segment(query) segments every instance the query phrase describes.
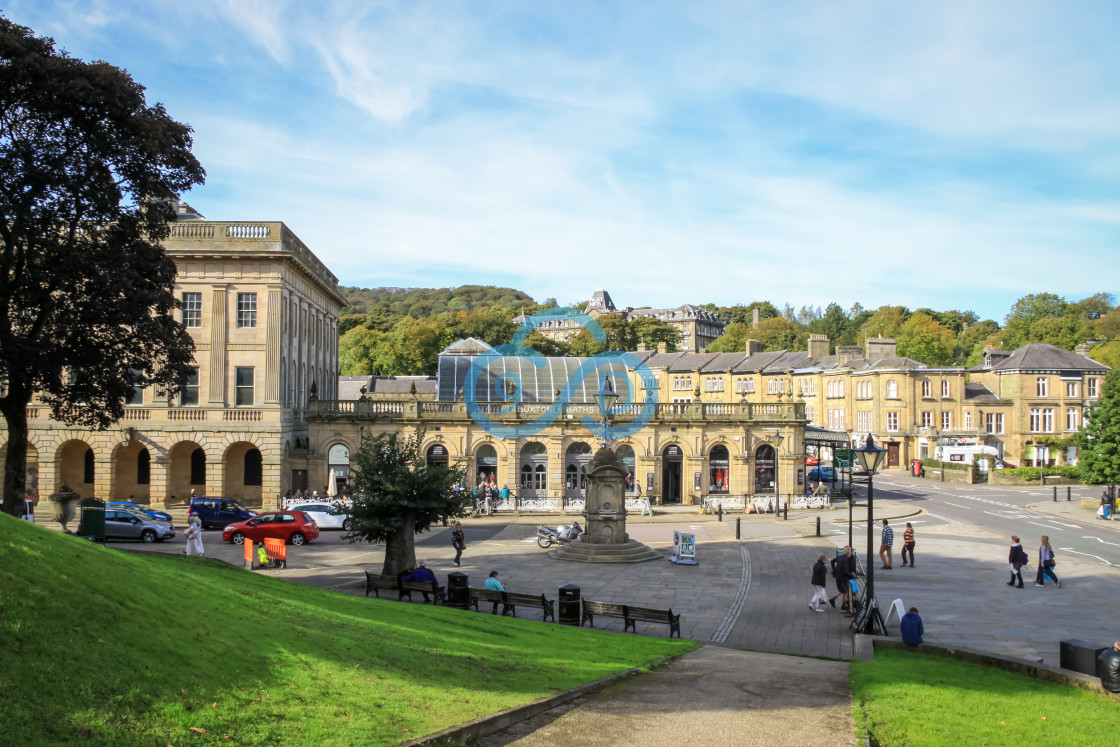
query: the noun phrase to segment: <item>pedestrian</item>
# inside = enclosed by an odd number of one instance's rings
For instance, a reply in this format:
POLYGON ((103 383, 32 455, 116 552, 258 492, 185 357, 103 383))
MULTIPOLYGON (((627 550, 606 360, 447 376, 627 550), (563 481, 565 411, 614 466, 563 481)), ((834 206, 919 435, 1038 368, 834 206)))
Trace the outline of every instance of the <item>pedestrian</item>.
POLYGON ((456 521, 454 525, 451 537, 451 543, 456 552, 453 562, 455 566, 461 566, 461 556, 466 547, 465 542, 465 535, 464 535, 461 522, 456 521))
POLYGON ((1056 564, 1055 557, 1047 535, 1041 536, 1041 545, 1039 549, 1039 562, 1036 576, 1035 587, 1042 587, 1044 584, 1044 577, 1048 575, 1055 584, 1061 589, 1061 582, 1055 574, 1053 569, 1056 564))
POLYGON ((813 587, 813 593, 808 606, 815 612, 822 613, 827 611, 824 607, 826 591, 826 556, 822 554, 818 558, 812 569, 811 583, 813 587))
POLYGON ((509 501, 510 497, 510 491, 507 485, 503 485, 499 493, 499 499, 502 501, 509 501))
POLYGON ((904 615, 900 622, 900 631, 903 642, 914 647, 923 643, 924 628, 922 620, 919 615, 917 607, 911 607, 909 611, 904 615))
POLYGON ((885 517, 882 522, 881 544, 879 552, 882 563, 881 569, 893 569, 893 557, 892 553, 893 543, 893 528, 889 526, 888 520, 885 517))
POLYGON ((1111 520, 1111 499, 1108 491, 1106 488, 1102 493, 1100 501, 1100 507, 1098 510, 1098 517, 1107 520, 1111 520))
POLYGON ((1026 564, 1029 559, 1021 546, 1019 537, 1012 535, 1012 543, 1010 547, 1009 558, 1009 562, 1011 569, 1011 580, 1006 584, 1010 586, 1016 586, 1017 580, 1017 588, 1024 588, 1021 572, 1022 566, 1026 564))
POLYGON ((202 541, 202 528, 200 518, 196 515, 191 515, 188 520, 188 526, 186 532, 187 544, 184 553, 189 556, 192 554, 192 550, 200 557, 204 556, 204 549, 202 541))
POLYGON ((909 553, 909 566, 914 568, 914 556, 915 538, 914 530, 911 523, 907 521, 903 536, 904 542, 902 553, 902 564, 904 567, 908 565, 907 560, 907 556, 909 553))
POLYGON ((1099 673, 1102 687, 1110 692, 1116 693, 1120 692, 1120 641, 1116 641, 1113 647, 1102 652, 1098 658, 1097 672, 1099 673))
POLYGON ((843 554, 833 558, 831 562, 833 576, 835 580, 838 593, 829 599, 829 604, 835 608, 835 601, 837 597, 844 597, 841 609, 846 609, 849 617, 852 613, 851 596, 851 581, 854 576, 855 563, 850 546, 844 546, 843 554))
POLYGON ((639 481, 635 480, 634 485, 634 489, 635 497, 640 499, 642 496, 642 489, 639 481))

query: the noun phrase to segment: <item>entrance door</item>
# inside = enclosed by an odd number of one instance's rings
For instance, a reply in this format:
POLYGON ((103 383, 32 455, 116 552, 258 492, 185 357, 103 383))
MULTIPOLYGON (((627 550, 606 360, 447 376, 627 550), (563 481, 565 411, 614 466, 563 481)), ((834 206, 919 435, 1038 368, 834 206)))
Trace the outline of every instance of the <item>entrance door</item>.
POLYGON ((545 446, 538 442, 529 442, 522 448, 520 456, 520 488, 519 497, 521 501, 534 500, 544 500, 547 496, 547 469, 548 455, 545 446))
POLYGON ((663 452, 663 462, 662 466, 663 478, 662 503, 681 503, 683 454, 679 446, 672 445, 665 448, 663 452))
POLYGON ((586 467, 590 462, 592 455, 591 447, 587 443, 577 442, 570 445, 566 450, 565 481, 565 496, 566 500, 582 499, 584 495, 586 472, 586 467))
POLYGON ((754 493, 758 494, 767 493, 773 493, 775 489, 775 451, 772 446, 764 444, 757 449, 755 457, 755 474, 754 493))
POLYGON ((897 442, 888 442, 887 447, 888 451, 887 456, 887 467, 899 467, 900 461, 900 444, 897 442))
POLYGON ((488 444, 484 444, 477 449, 476 456, 477 473, 478 484, 487 483, 493 487, 497 487, 497 466, 498 460, 496 451, 494 447, 488 444))

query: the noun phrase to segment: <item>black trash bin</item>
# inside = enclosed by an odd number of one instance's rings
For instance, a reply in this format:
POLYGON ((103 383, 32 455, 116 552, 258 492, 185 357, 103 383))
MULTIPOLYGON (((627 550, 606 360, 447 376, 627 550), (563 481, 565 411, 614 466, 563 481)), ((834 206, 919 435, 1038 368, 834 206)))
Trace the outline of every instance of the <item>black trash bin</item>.
POLYGON ((579 626, 581 621, 581 591, 578 585, 569 584, 559 588, 559 624, 579 626))
POLYGON ((1064 669, 1078 672, 1092 676, 1099 676, 1097 669, 1097 659, 1101 652, 1110 647, 1082 640, 1072 639, 1060 641, 1060 661, 1059 666, 1064 669))
POLYGON ((445 606, 463 609, 467 609, 469 605, 469 574, 462 572, 453 572, 448 574, 446 594, 445 606))

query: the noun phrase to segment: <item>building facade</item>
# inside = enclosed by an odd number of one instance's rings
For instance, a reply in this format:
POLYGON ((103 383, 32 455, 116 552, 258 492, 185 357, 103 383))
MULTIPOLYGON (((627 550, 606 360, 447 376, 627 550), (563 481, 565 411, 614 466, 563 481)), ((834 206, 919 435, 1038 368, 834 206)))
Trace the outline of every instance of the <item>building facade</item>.
MULTIPOLYGON (((279 222, 219 222, 206 220, 182 202, 164 248, 178 265, 175 293, 182 303, 181 320, 195 342, 195 368, 186 391, 172 399, 151 388, 136 391, 126 406, 124 419, 103 432, 60 424, 49 418, 49 408, 32 403, 29 408, 29 493, 45 495, 55 492, 63 481, 82 496, 160 504, 184 503, 190 494, 231 497, 248 505, 263 505, 293 486, 306 487, 307 425, 302 416, 312 392, 326 398, 337 398, 338 312, 344 304, 336 278, 288 227, 279 222)), ((0 436, 6 446, 6 430, 0 436)))

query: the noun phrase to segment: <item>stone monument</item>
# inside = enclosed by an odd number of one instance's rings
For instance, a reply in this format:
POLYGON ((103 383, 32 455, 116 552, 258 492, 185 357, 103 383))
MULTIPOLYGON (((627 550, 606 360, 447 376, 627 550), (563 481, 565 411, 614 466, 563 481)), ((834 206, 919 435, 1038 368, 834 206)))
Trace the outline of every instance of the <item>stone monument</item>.
POLYGON ((613 450, 604 447, 597 452, 587 468, 586 480, 585 531, 580 539, 551 550, 549 555, 555 559, 593 563, 637 563, 662 558, 660 554, 644 544, 630 539, 626 531, 625 484, 626 471, 620 466, 613 450))

